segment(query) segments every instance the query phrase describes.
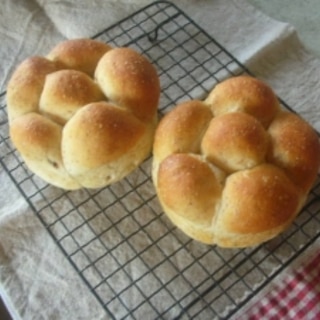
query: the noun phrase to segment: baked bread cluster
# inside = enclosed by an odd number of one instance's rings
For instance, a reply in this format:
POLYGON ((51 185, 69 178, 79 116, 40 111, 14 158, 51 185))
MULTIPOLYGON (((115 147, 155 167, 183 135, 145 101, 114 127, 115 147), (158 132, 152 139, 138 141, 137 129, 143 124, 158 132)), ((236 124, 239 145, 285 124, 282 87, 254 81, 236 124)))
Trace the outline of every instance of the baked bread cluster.
POLYGON ((59 43, 46 57, 34 56, 22 62, 14 72, 7 87, 7 103, 11 140, 29 168, 46 181, 63 189, 100 188, 120 180, 137 167, 150 153, 153 145, 152 177, 160 203, 172 222, 188 235, 199 241, 224 247, 244 247, 257 245, 274 237, 286 229, 300 211, 317 176, 320 160, 320 148, 318 136, 311 126, 297 115, 281 109, 278 99, 270 87, 258 79, 247 76, 233 77, 218 84, 204 101, 191 100, 178 105, 163 118, 157 128, 157 110, 160 93, 159 79, 155 68, 146 58, 129 48, 113 48, 105 43, 90 39, 76 39, 59 43))
POLYGON ((271 88, 259 80, 248 76, 238 76, 226 80, 215 86, 205 101, 188 101, 177 106, 161 120, 156 131, 153 150, 153 161, 152 176, 159 200, 165 212, 175 225, 191 237, 199 241, 224 247, 244 247, 257 245, 274 237, 286 229, 302 207, 316 178, 320 162, 320 150, 318 136, 309 124, 296 115, 281 109, 277 98, 271 88))
POLYGON ((11 140, 30 169, 39 176, 51 184, 65 189, 92 188, 99 188, 119 180, 136 168, 151 152, 155 128, 157 124, 157 110, 160 91, 159 79, 155 68, 146 58, 129 48, 113 48, 107 44, 92 39, 74 39, 60 43, 45 57, 36 56, 28 58, 18 66, 8 84, 7 93, 7 101, 11 140))

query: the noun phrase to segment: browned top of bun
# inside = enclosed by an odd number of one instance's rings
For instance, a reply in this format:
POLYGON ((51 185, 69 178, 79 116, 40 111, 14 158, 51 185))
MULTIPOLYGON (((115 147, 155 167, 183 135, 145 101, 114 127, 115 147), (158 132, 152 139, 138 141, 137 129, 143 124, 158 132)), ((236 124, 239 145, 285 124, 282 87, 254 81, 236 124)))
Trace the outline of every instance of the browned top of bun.
POLYGON ((60 149, 60 144, 62 132, 62 127, 49 119, 43 117, 37 113, 31 112, 22 117, 18 117, 12 124, 10 128, 10 132, 11 136, 20 152, 28 156, 32 156, 40 158, 45 157, 50 149, 60 149))
POLYGON ((125 110, 111 105, 106 102, 95 103, 89 104, 79 110, 68 122, 64 127, 62 145, 62 149, 66 162, 74 161, 74 167, 79 163, 89 169, 100 166, 116 159, 133 147, 145 132, 145 128, 143 123, 125 110))
POLYGON ((75 70, 61 70, 47 75, 46 79, 39 103, 39 108, 40 112, 52 118, 62 124, 66 123, 75 113, 85 105, 91 103, 106 100, 98 84, 95 83, 89 76, 82 72, 75 70))
POLYGON ((263 162, 267 153, 268 147, 268 135, 259 121, 250 115, 240 112, 234 112, 230 113, 227 113, 212 119, 208 128, 202 140, 202 151, 209 161, 215 164, 228 172, 236 171, 253 167, 263 162))
POLYGON ((281 112, 272 123, 268 130, 272 145, 268 159, 272 163, 283 169, 290 179, 300 188, 306 193, 309 191, 313 184, 317 174, 320 160, 319 147, 319 139, 310 125, 297 115, 287 112, 281 112))
POLYGON ((105 95, 112 101, 131 110, 135 116, 143 120, 148 121, 154 117, 154 111, 157 106, 159 97, 160 85, 155 68, 149 63, 147 63, 145 58, 141 55, 137 55, 135 51, 129 48, 115 48, 103 56, 99 61, 95 74, 95 78, 100 85, 105 95))
POLYGON ((247 113, 253 116, 262 123, 263 126, 267 127, 271 122, 279 109, 279 103, 277 98, 272 89, 265 83, 255 78, 247 76, 239 76, 230 78, 217 85, 214 90, 212 90, 206 100, 207 103, 211 105, 214 115, 217 116, 226 113, 238 111, 247 113))
POLYGON ((256 245, 268 240, 282 232, 293 220, 301 208, 316 178, 320 162, 320 148, 318 136, 308 123, 296 115, 280 109, 278 101, 271 88, 261 81, 247 76, 240 76, 226 80, 215 87, 204 102, 198 101, 188 101, 177 106, 162 119, 157 129, 154 142, 153 179, 160 202, 170 219, 189 236, 203 242, 228 247, 242 247, 256 245))
POLYGON ((244 234, 253 234, 273 229, 292 220, 293 213, 299 208, 300 196, 299 191, 281 169, 269 164, 262 164, 250 170, 243 170, 233 174, 227 178, 222 197, 221 210, 217 218, 217 225, 229 232, 244 234))
POLYGON ((175 153, 183 153, 188 152, 199 153, 201 143, 201 139, 212 117, 212 113, 208 107, 202 102, 197 100, 194 100, 183 103, 176 107, 174 111, 164 120, 159 122, 157 133, 154 142, 154 153, 156 160, 161 161, 169 155, 175 153))
POLYGON ((47 57, 50 60, 59 62, 69 69, 74 69, 86 73, 91 76, 93 76, 98 62, 106 52, 112 49, 112 47, 105 43, 98 41, 94 41, 90 39, 82 38, 84 39, 73 39, 59 43, 51 50, 47 57))
POLYGON ((27 59, 20 64, 18 69, 15 70, 8 84, 7 91, 8 116, 10 121, 21 115, 38 110, 41 95, 47 75, 55 72, 61 69, 61 65, 50 61, 42 57, 35 56, 27 59))
POLYGON ((162 199, 168 208, 181 214, 187 219, 196 223, 201 224, 210 225, 213 218, 212 214, 221 196, 222 189, 217 178, 206 162, 197 157, 184 154, 178 153, 169 156, 160 164, 158 186, 162 199))

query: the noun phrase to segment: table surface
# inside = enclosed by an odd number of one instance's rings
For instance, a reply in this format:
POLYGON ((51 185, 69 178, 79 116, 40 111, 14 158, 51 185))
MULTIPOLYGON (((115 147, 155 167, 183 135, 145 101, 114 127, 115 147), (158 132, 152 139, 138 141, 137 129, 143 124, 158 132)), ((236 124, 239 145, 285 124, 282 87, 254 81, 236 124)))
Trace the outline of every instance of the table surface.
MULTIPOLYGON (((320 41, 314 41, 319 37, 320 29, 320 0, 303 0, 305 1, 297 0, 271 0, 267 1, 259 0, 246 0, 267 15, 277 20, 287 22, 293 25, 297 31, 299 38, 309 52, 310 52, 315 56, 320 58, 320 41)), ((0 318, 4 320, 11 319, 7 312, 0 298, 0 318)))

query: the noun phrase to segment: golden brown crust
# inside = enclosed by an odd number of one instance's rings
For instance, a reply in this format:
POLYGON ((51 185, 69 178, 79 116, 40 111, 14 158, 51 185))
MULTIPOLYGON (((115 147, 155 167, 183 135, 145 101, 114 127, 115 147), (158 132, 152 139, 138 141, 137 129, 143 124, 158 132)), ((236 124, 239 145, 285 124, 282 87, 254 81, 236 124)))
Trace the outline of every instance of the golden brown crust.
POLYGON ((247 233, 252 234, 263 232, 281 226, 293 218, 299 206, 300 194, 298 189, 282 170, 270 164, 262 164, 252 169, 239 171, 231 175, 227 178, 222 197, 222 203, 216 223, 217 230, 225 230, 229 232, 243 234, 247 233))
POLYGON ((302 189, 304 193, 308 192, 314 183, 316 178, 320 162, 319 140, 318 136, 312 128, 305 121, 295 114, 287 112, 282 112, 272 123, 268 131, 271 138, 271 144, 272 144, 268 160, 284 170, 293 182, 302 189))
POLYGON ((158 174, 158 190, 159 198, 173 211, 178 215, 198 224, 210 226, 213 218, 212 214, 221 196, 222 188, 214 173, 206 162, 196 157, 186 154, 173 154, 165 159, 160 166, 158 174))
POLYGON ((113 48, 109 45, 99 41, 94 41, 90 39, 83 38, 81 39, 73 39, 66 41, 60 43, 53 48, 47 56, 48 60, 56 61, 63 64, 66 68, 71 69, 78 70, 87 74, 90 76, 93 76, 98 62, 106 52, 113 48))
POLYGON ((12 126, 10 133, 13 142, 31 170, 50 183, 65 189, 75 189, 83 187, 98 188, 120 180, 132 171, 150 154, 157 116, 157 107, 160 93, 157 72, 150 62, 132 49, 112 49, 109 45, 90 39, 77 39, 63 42, 55 47, 47 57, 31 57, 18 66, 9 83, 7 96, 8 113, 12 126), (99 78, 110 78, 110 83, 95 81, 93 77, 98 65, 110 51, 112 56, 111 65, 115 64, 123 71, 115 76, 112 67, 99 69, 99 78), (115 100, 103 93, 109 84, 112 88, 112 93, 119 98, 115 100))
POLYGON ((63 132, 62 148, 65 162, 70 171, 76 166, 83 166, 89 170, 115 160, 134 146, 144 133, 146 127, 128 111, 115 107, 105 102, 89 104, 79 110, 74 117, 71 118, 65 126, 63 132))
POLYGON ((202 144, 201 145, 203 154, 207 157, 210 162, 214 163, 221 168, 229 172, 232 172, 251 168, 263 162, 268 149, 268 135, 259 121, 255 118, 247 114, 238 112, 231 113, 228 113, 212 119, 208 128, 202 140, 202 144))
POLYGON ((278 103, 272 89, 260 81, 246 76, 230 79, 216 86, 204 103, 200 101, 191 101, 180 104, 164 117, 156 131, 153 149, 154 157, 152 171, 153 180, 161 205, 171 221, 190 237, 205 243, 216 244, 222 247, 243 247, 257 245, 276 236, 287 228, 299 212, 316 177, 320 162, 320 145, 317 135, 309 125, 296 115, 279 110, 278 103), (212 113, 208 112, 208 105, 212 108, 212 113))
POLYGON ((277 98, 270 87, 263 82, 255 78, 247 76, 239 76, 230 78, 217 85, 211 92, 206 100, 207 103, 210 104, 215 116, 221 115, 225 113, 236 112, 236 111, 248 113, 260 121, 264 127, 267 127, 272 121, 279 110, 279 103, 277 98))
POLYGON ((237 172, 228 177, 223 192, 220 208, 215 225, 215 240, 218 245, 225 247, 232 246, 236 247, 251 246, 272 238, 287 228, 288 224, 294 219, 304 199, 299 190, 281 169, 269 164, 263 164, 252 169, 237 172))
POLYGON ((80 188, 79 183, 71 177, 65 169, 61 153, 61 148, 60 144, 62 133, 62 127, 49 119, 37 113, 31 113, 19 117, 13 120, 10 127, 10 136, 13 143, 21 154, 24 160, 31 170, 36 172, 43 179, 56 186, 64 185, 66 189, 76 189, 80 188))
POLYGON ((116 104, 131 110, 135 116, 144 121, 150 121, 153 117, 157 109, 159 96, 160 86, 159 80, 155 69, 144 56, 138 54, 133 50, 129 48, 115 48, 104 55, 99 62, 95 72, 95 77, 105 95, 116 104))
POLYGON ((45 79, 47 75, 61 69, 61 65, 50 61, 42 57, 35 56, 27 59, 20 64, 13 74, 8 84, 7 91, 8 116, 10 121, 22 115, 38 110, 39 102, 45 79))
POLYGON ((39 104, 39 110, 59 123, 64 124, 80 109, 87 104, 98 101, 105 100, 105 98, 99 86, 88 76, 84 73, 76 70, 62 70, 50 74, 47 76, 41 96, 39 104))
POLYGON ((20 150, 22 154, 29 156, 39 157, 40 158, 44 156, 43 152, 47 152, 53 144, 57 150, 61 139, 61 134, 62 128, 57 124, 42 116, 37 113, 29 113, 25 115, 20 117, 19 117, 13 121, 10 127, 10 136, 12 140, 16 147, 20 150))
POLYGON ((197 100, 193 100, 182 103, 170 112, 170 116, 164 116, 159 123, 157 130, 157 136, 155 137, 154 146, 155 157, 160 161, 161 161, 169 155, 175 153, 182 153, 187 152, 200 153, 200 147, 201 139, 212 117, 212 113, 207 105, 202 102, 197 100))

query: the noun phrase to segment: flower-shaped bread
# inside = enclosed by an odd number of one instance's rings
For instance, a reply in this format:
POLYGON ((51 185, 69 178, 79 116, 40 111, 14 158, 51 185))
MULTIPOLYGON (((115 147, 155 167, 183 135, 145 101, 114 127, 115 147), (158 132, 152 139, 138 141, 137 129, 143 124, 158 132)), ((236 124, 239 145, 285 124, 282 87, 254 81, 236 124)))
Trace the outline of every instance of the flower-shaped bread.
POLYGON ((261 81, 250 76, 237 76, 224 81, 213 89, 205 101, 188 101, 177 106, 162 119, 156 131, 153 152, 153 179, 161 205, 172 222, 192 238, 208 244, 216 244, 223 247, 243 247, 257 245, 274 237, 287 228, 302 207, 317 175, 320 162, 320 150, 318 136, 309 124, 296 115, 281 109, 278 100, 270 87, 261 81))
POLYGON ((27 59, 18 66, 9 82, 7 90, 7 101, 11 140, 30 169, 49 183, 65 189, 98 188, 119 180, 136 168, 150 154, 157 120, 157 109, 160 92, 159 79, 155 68, 146 58, 129 48, 113 48, 104 43, 89 39, 75 39, 60 43, 45 57, 35 56, 27 59))

